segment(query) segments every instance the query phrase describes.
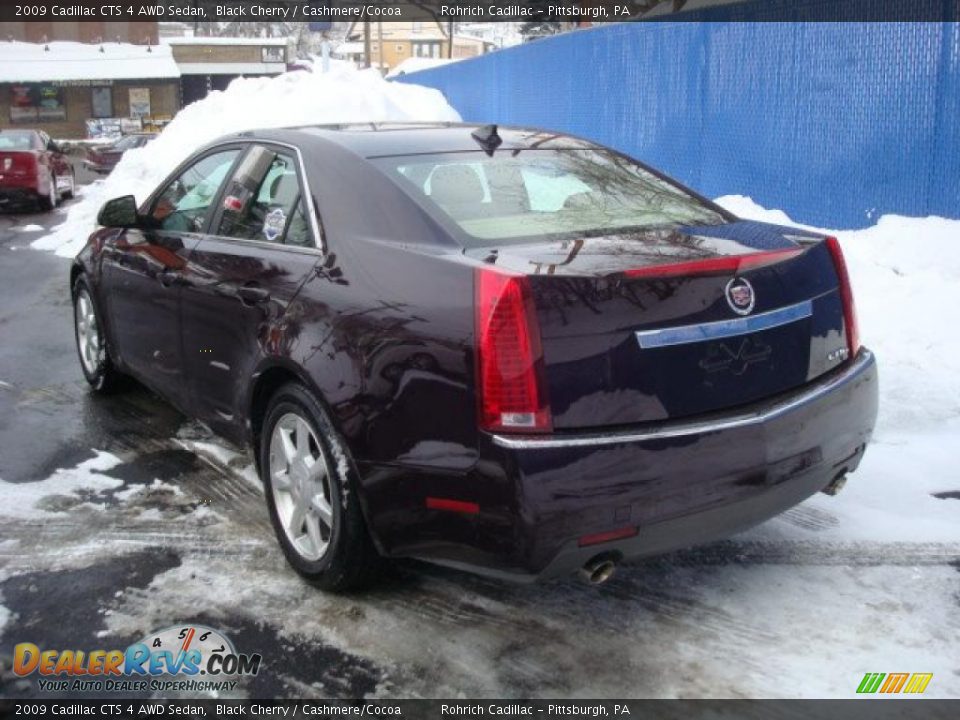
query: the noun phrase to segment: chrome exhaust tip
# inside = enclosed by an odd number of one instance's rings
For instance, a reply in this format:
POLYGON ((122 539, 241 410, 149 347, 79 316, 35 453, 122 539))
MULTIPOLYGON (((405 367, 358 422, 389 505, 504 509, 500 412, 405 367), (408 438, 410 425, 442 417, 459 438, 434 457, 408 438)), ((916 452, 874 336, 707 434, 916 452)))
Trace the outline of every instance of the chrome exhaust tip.
POLYGON ((599 585, 608 581, 615 573, 617 566, 616 562, 612 559, 608 557, 598 557, 589 561, 581 568, 580 573, 581 577, 589 584, 594 585, 599 585))
POLYGON ((845 471, 836 476, 828 485, 821 490, 821 492, 829 496, 835 496, 842 490, 846 483, 847 478, 845 471))

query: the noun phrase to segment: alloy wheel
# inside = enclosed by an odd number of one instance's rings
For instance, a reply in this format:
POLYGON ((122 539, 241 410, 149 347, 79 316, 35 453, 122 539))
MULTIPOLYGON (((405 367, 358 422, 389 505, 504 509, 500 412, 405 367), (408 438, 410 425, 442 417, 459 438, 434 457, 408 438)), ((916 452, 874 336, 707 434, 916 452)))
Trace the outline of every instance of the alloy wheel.
POLYGON ((286 413, 275 423, 271 436, 269 463, 270 482, 277 515, 289 542, 305 560, 315 561, 323 557, 330 543, 335 521, 331 501, 329 468, 319 440, 308 422, 297 413, 286 413))
POLYGON ((75 305, 75 318, 77 342, 79 347, 81 360, 88 375, 92 376, 96 374, 99 366, 102 347, 101 337, 93 304, 88 292, 84 289, 78 293, 75 305))

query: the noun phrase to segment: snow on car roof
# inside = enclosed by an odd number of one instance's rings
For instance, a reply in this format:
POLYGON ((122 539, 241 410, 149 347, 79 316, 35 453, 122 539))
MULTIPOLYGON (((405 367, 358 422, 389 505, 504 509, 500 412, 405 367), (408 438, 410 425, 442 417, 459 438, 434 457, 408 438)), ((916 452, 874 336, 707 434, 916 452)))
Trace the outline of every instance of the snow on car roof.
POLYGON ((28 82, 179 78, 181 73, 174 61, 170 45, 147 46, 112 42, 93 44, 64 41, 33 43, 10 41, 0 43, 0 82, 28 82))

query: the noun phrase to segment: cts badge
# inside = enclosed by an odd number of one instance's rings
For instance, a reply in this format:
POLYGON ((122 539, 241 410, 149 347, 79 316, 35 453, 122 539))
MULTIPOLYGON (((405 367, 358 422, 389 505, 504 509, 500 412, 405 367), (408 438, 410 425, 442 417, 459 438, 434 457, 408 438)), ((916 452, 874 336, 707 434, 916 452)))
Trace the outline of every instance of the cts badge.
POLYGON ((828 353, 827 358, 828 362, 833 363, 844 361, 849 357, 849 349, 844 347, 842 348, 838 348, 828 353))
POLYGON ((725 294, 728 304, 734 312, 740 315, 748 315, 754 309, 755 303, 755 294, 752 285, 745 278, 733 278, 728 283, 725 290, 725 294))

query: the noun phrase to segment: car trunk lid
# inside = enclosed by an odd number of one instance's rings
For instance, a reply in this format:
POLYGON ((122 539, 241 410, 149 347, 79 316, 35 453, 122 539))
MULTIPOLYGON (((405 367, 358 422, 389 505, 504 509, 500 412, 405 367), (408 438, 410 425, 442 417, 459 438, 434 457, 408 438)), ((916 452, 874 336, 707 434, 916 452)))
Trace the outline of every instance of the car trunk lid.
POLYGON ((545 383, 555 431, 601 428, 686 417, 734 407, 794 389, 837 366, 847 357, 843 301, 833 260, 821 236, 790 228, 742 221, 713 226, 657 228, 628 234, 551 242, 543 241, 467 251, 472 256, 528 278, 541 337, 545 383))
POLYGON ((0 175, 9 180, 15 179, 22 180, 33 180, 37 177, 38 167, 38 155, 33 151, 0 151, 0 175))

